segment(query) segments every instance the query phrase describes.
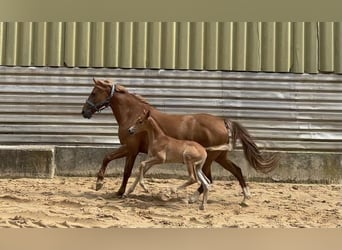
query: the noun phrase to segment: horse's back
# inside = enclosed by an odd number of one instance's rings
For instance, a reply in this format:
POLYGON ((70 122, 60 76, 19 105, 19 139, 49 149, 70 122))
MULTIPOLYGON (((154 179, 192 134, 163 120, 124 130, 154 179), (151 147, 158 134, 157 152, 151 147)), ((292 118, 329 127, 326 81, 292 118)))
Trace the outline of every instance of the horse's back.
POLYGON ((228 137, 227 130, 224 123, 223 119, 213 115, 209 114, 194 114, 178 115, 162 113, 157 111, 153 113, 153 116, 159 125, 167 135, 177 139, 186 140, 196 141, 203 146, 207 147, 226 143, 228 137))

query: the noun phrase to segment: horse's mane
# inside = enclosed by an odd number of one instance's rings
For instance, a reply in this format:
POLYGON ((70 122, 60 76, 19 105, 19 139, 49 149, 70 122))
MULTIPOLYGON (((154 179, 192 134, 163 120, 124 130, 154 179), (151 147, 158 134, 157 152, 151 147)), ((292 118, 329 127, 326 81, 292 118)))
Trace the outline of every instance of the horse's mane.
POLYGON ((121 93, 125 93, 130 95, 137 99, 139 101, 145 104, 150 105, 151 105, 145 98, 140 95, 131 93, 129 92, 128 91, 125 87, 119 84, 116 84, 115 87, 115 91, 121 93))

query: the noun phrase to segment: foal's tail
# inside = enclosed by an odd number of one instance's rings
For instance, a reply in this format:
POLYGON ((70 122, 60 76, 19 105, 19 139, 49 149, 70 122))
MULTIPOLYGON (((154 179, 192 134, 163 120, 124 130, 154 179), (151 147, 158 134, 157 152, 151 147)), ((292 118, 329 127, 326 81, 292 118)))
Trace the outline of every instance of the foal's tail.
POLYGON ((246 158, 252 167, 258 171, 263 173, 267 173, 271 171, 276 167, 277 167, 280 159, 279 154, 272 154, 268 156, 262 154, 257 146, 246 129, 242 125, 237 122, 225 119, 225 124, 227 129, 231 131, 231 136, 233 148, 235 148, 235 146, 237 139, 240 139, 246 158))

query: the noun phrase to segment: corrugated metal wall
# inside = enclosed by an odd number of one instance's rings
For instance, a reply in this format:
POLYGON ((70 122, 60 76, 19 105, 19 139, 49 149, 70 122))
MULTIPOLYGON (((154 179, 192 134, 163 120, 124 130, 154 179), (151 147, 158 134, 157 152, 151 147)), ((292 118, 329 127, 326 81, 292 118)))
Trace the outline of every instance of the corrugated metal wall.
POLYGON ((126 86, 130 91, 144 96, 154 105, 165 112, 176 113, 196 113, 205 112, 237 120, 247 127, 260 146, 270 149, 282 150, 342 152, 342 75, 332 74, 291 74, 269 73, 183 71, 148 70, 42 68, 0 67, 0 144, 42 144, 57 145, 118 146, 116 122, 109 109, 89 120, 81 117, 81 109, 92 88, 92 76, 111 79, 126 86))
POLYGON ((49 66, 131 68, 214 70, 310 73, 327 72, 342 73, 342 22, 116 22, 110 23, 102 22, 0 22, 0 65, 13 66, 49 66))

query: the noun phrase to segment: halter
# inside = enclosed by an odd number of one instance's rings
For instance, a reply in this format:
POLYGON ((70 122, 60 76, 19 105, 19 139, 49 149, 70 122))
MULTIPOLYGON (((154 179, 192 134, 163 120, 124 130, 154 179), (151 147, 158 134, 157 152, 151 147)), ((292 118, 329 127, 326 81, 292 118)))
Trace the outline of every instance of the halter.
POLYGON ((96 112, 99 112, 108 107, 113 96, 115 92, 115 85, 113 84, 112 86, 110 95, 103 101, 98 104, 95 104, 89 100, 86 101, 87 104, 91 106, 91 108, 95 109, 96 112))

